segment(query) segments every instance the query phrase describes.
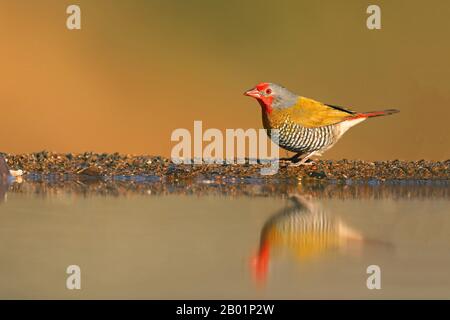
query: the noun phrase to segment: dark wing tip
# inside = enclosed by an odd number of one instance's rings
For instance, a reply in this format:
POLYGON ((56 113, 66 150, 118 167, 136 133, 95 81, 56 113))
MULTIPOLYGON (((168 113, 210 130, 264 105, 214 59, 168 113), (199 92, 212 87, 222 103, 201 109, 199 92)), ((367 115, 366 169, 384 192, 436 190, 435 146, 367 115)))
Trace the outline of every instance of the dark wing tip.
POLYGON ((390 114, 398 113, 401 111, 397 109, 388 109, 384 111, 385 113, 390 114))
POLYGON ((355 114, 356 112, 354 111, 341 106, 334 105, 328 104, 324 104, 327 106, 337 110, 345 112, 349 114, 355 114))

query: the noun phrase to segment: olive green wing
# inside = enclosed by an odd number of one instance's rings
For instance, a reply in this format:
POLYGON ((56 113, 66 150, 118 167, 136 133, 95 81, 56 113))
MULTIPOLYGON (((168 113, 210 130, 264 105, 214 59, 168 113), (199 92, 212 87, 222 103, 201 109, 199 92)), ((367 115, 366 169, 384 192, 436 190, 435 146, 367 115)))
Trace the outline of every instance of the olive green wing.
POLYGON ((325 126, 335 124, 343 121, 355 114, 355 112, 339 106, 329 105, 304 97, 299 97, 296 105, 289 107, 286 111, 289 115, 291 120, 296 123, 305 127, 311 128, 325 126))

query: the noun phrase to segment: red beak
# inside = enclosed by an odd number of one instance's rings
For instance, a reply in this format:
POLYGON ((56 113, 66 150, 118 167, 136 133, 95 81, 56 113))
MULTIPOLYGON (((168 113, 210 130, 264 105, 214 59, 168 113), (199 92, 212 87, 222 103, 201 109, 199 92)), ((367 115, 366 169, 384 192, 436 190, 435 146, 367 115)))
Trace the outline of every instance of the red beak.
POLYGON ((244 95, 256 98, 258 99, 261 98, 261 95, 258 89, 254 88, 250 90, 249 90, 244 93, 244 95))

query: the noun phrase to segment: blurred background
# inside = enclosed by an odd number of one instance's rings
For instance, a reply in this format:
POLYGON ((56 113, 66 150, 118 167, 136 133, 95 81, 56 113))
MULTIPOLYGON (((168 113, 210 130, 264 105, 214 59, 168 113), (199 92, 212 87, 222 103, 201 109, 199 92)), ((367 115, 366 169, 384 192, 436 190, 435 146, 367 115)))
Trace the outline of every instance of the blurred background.
POLYGON ((375 159, 428 159, 441 160, 449 158, 450 74, 450 1, 350 1, 178 0, 93 0, 64 1, 60 0, 14 1, 0 0, 0 152, 19 153, 46 150, 60 152, 113 152, 169 156, 174 143, 170 141, 171 132, 177 128, 193 128, 193 120, 203 120, 203 128, 262 128, 259 104, 241 93, 262 81, 276 82, 301 95, 328 103, 349 106, 358 111, 369 111, 380 108, 398 108, 402 112, 394 116, 370 120, 350 130, 336 146, 325 154, 324 158, 375 159), (82 30, 69 31, 66 27, 66 7, 77 3, 81 8, 82 30), (371 4, 379 4, 382 14, 382 30, 366 29, 366 7, 371 4))

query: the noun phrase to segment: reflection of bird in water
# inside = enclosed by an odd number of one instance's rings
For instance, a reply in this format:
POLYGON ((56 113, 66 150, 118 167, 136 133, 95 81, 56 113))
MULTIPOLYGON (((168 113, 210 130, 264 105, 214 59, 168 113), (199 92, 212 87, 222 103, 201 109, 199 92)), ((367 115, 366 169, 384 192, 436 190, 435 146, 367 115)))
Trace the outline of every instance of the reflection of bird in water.
POLYGON ((6 195, 6 190, 8 186, 9 179, 10 173, 5 160, 1 155, 0 158, 0 201, 1 203, 4 199, 6 195))
POLYGON ((344 249, 349 242, 357 242, 361 243, 364 239, 362 235, 347 226, 336 216, 326 214, 322 209, 320 205, 306 199, 306 197, 297 195, 292 197, 294 205, 285 209, 271 217, 265 224, 262 230, 259 250, 256 256, 252 262, 252 269, 257 280, 264 280, 267 276, 270 253, 274 248, 287 248, 303 261, 306 259, 334 249, 344 249))

